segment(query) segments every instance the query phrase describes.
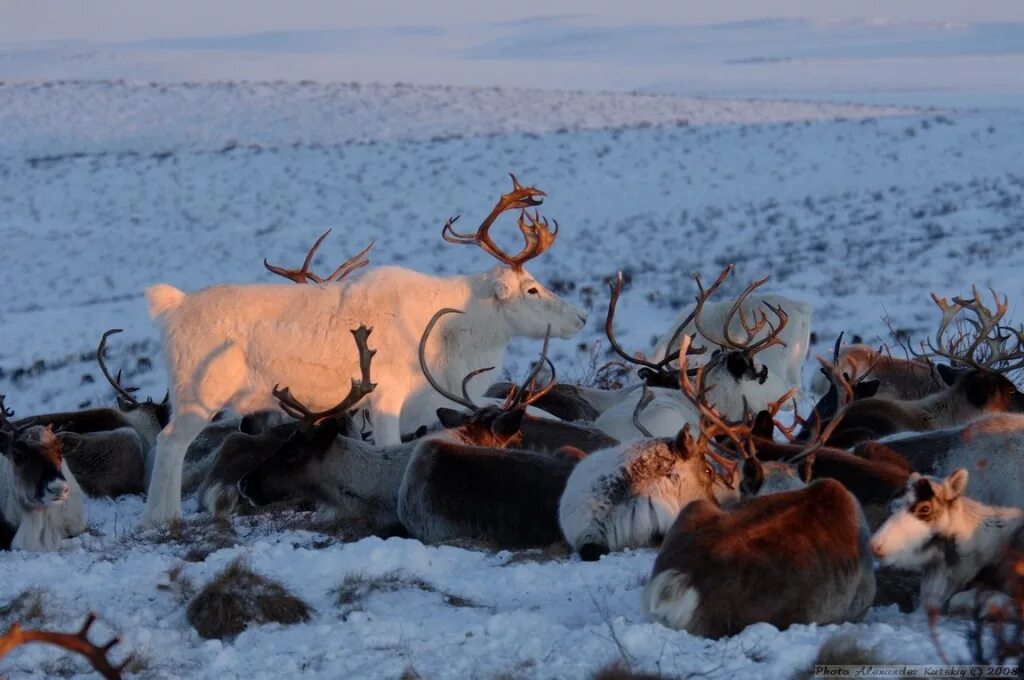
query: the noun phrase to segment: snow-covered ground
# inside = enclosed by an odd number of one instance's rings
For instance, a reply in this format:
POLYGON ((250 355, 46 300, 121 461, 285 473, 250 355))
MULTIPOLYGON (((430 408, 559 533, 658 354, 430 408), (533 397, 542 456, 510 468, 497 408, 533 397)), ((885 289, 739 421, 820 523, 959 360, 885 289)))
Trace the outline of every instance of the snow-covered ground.
MULTIPOLYGON (((161 395, 165 385, 156 333, 144 314, 143 287, 162 280, 191 291, 218 281, 270 281, 260 261, 297 262, 323 228, 335 228, 318 259, 324 269, 378 239, 370 260, 440 273, 481 270, 493 264, 483 252, 442 242, 439 229, 450 214, 481 218, 508 184, 506 171, 549 192, 543 211, 563 228, 554 249, 529 267, 544 283, 592 309, 591 321, 577 339, 556 344, 555 359, 565 380, 588 376, 590 348, 601 341, 608 278, 621 268, 633 275, 619 313, 620 341, 644 350, 694 292, 692 273, 714 276, 725 263, 736 262, 740 284, 770 273, 774 289, 812 301, 819 352, 842 330, 886 338, 887 324, 920 335, 937 320, 928 292, 955 293, 990 284, 1017 302, 1024 297, 1024 117, 1014 110, 964 111, 513 89, 281 83, 162 83, 103 81, 8 83, 0 87, 0 260, 0 391, 21 414, 110 401, 92 355, 102 330, 118 325, 127 332, 111 340, 110 361, 146 394, 161 395)), ((810 665, 824 639, 849 630, 881 659, 905 663, 936 661, 924 616, 875 608, 863 624, 817 628, 756 626, 729 640, 710 642, 645 621, 638 598, 655 552, 641 549, 587 564, 559 555, 496 553, 464 546, 426 547, 413 540, 368 538, 346 543, 296 526, 295 518, 239 518, 227 539, 184 541, 134 530, 142 500, 90 501, 92 532, 51 555, 0 554, 0 607, 28 588, 42 588, 49 625, 72 628, 89 609, 125 636, 124 649, 141 650, 150 677, 584 678, 612 660, 671 677, 788 677, 810 665), (199 586, 239 555, 257 572, 277 579, 316 609, 308 624, 251 628, 232 642, 203 642, 186 622, 184 603, 168 571, 199 586), (397 573, 397 581, 349 604, 339 604, 336 590, 346 578, 397 573)), ((0 664, 7 677, 51 677, 83 670, 46 648, 25 648, 0 664)), ((946 623, 941 638, 951 658, 967 657, 959 623, 946 623)), ((512 367, 538 349, 525 341, 512 347, 512 367)), ((189 501, 189 532, 208 533, 189 501)))

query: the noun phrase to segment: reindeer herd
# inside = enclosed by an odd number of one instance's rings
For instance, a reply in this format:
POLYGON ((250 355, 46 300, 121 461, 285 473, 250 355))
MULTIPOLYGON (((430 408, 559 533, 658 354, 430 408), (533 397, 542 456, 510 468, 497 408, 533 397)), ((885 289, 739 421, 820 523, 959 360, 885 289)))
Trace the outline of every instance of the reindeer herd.
POLYGON ((988 576, 987 584, 1012 589, 1002 563, 1024 537, 1024 397, 1009 377, 1024 368, 1024 329, 1007 322, 1008 302, 994 293, 994 309, 974 289, 972 298, 933 298, 942 315, 934 337, 900 359, 881 348, 841 344, 809 381, 802 374, 810 343, 811 305, 763 291, 767 279, 753 282, 733 299, 715 299, 733 272, 731 264, 707 287, 698 275, 694 308, 675 321, 648 357, 620 346, 613 323, 623 286, 621 273, 612 286, 605 326, 610 347, 637 378, 613 390, 559 383, 547 350, 550 337, 570 338, 585 326, 588 314, 544 288, 523 267, 553 246, 559 227, 538 214, 544 192, 513 181, 513 185, 473 233, 459 233, 450 219, 441 234, 450 243, 477 246, 499 261, 492 269, 476 275, 437 277, 394 266, 354 274, 366 265, 369 247, 323 278, 309 269, 322 235, 298 270, 263 263, 292 284, 219 285, 188 294, 161 283, 146 290, 149 309, 162 334, 170 393, 162 402, 140 401, 105 365, 106 332, 96 353, 102 371, 118 394, 115 408, 38 415, 18 420, 0 397, 0 548, 44 551, 85 530, 84 497, 146 492, 144 523, 165 523, 180 517, 182 493, 195 493, 201 510, 223 518, 239 508, 301 498, 334 520, 368 522, 380 534, 408 536, 430 544, 464 538, 504 548, 536 547, 564 541, 583 561, 630 548, 661 546, 643 594, 643 607, 654 620, 702 636, 726 637, 757 621, 778 625, 857 621, 875 601, 877 563, 921 572, 921 606, 942 612, 954 595, 988 576), (540 340, 539 359, 520 382, 488 382, 483 374, 502 367, 512 338, 540 340), (517 211, 524 247, 510 255, 491 238, 490 228, 507 211, 517 211), (806 381, 821 398, 812 411, 801 416, 798 398, 806 381))

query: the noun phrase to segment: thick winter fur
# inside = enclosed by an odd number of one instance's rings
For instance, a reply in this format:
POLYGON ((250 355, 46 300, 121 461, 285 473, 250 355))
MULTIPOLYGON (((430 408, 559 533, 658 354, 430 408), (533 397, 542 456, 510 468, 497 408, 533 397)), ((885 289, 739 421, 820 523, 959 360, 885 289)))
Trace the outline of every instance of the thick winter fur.
POLYGON ((82 533, 86 526, 83 494, 63 458, 65 446, 71 447, 64 433, 55 434, 50 427, 34 426, 20 432, 12 442, 9 437, 0 442, 3 448, 3 459, 0 463, 0 523, 16 528, 10 548, 30 551, 53 551, 58 549, 62 540, 82 533))
POLYGON ((971 471, 965 495, 987 505, 1024 507, 1024 415, 996 414, 982 417, 960 427, 932 432, 899 436, 881 440, 875 447, 884 447, 904 458, 912 469, 922 474, 945 477, 961 467, 971 471))
POLYGON ((568 480, 558 508, 559 522, 566 542, 586 560, 595 560, 605 553, 659 542, 682 508, 692 501, 715 498, 716 492, 725 497, 733 494, 723 486, 715 484, 711 466, 703 457, 684 444, 681 437, 639 440, 594 453, 578 463, 568 480))
POLYGON ((65 452, 64 460, 84 492, 91 497, 109 496, 114 497, 126 494, 142 493, 145 489, 145 454, 143 442, 136 429, 128 426, 112 430, 80 434, 62 433, 66 443, 73 444, 73 449, 65 452))
POLYGON ((544 546, 559 540, 558 503, 575 463, 574 459, 513 449, 495 449, 468 445, 452 430, 419 441, 409 460, 398 494, 398 517, 411 535, 427 543, 441 542, 459 538, 484 540, 509 548, 544 546))
POLYGON ((348 339, 349 329, 365 324, 373 327, 378 356, 374 364, 375 391, 366 401, 379 445, 400 444, 401 434, 433 422, 435 409, 447 401, 428 386, 416 361, 418 341, 431 316, 440 308, 456 308, 465 313, 444 318, 425 351, 431 371, 444 386, 458 393, 463 376, 481 367, 503 365, 507 343, 512 337, 543 337, 548 329, 554 337, 570 338, 585 325, 586 313, 547 291, 524 270, 498 266, 480 275, 439 278, 396 267, 383 267, 342 285, 244 285, 212 287, 187 295, 163 284, 147 290, 151 314, 162 328, 174 416, 159 437, 144 521, 166 521, 180 515, 181 466, 188 445, 217 412, 227 407, 241 414, 276 407, 270 392, 276 384, 288 385, 295 393, 306 395, 312 410, 326 409, 343 398, 348 378, 359 374, 357 350, 348 339))
MULTIPOLYGON (((905 400, 916 400, 943 390, 946 386, 933 365, 923 360, 903 359, 879 352, 878 348, 863 344, 853 344, 841 348, 836 366, 839 372, 860 379, 877 380, 879 384, 877 396, 905 400)), ((830 381, 824 373, 816 372, 812 379, 811 388, 817 394, 823 394, 830 388, 830 381)))
MULTIPOLYGON (((253 504, 258 506, 292 497, 301 497, 316 503, 321 513, 337 520, 357 519, 385 530, 399 524, 397 513, 397 492, 415 443, 381 448, 358 438, 321 430, 307 434, 296 432, 275 451, 241 476, 236 488, 253 504)), ((233 484, 223 484, 222 488, 234 488, 233 484)))
MULTIPOLYGON (((573 422, 592 422, 600 415, 600 411, 591 402, 581 388, 575 385, 561 384, 555 384, 551 390, 531 405, 555 416, 562 421, 573 422)), ((515 386, 511 383, 503 382, 491 385, 483 396, 504 399, 515 386)))
POLYGON ((912 475, 908 481, 905 495, 894 504, 893 514, 872 537, 871 545, 874 555, 885 565, 922 572, 921 595, 922 605, 930 610, 940 610, 946 607, 951 597, 968 586, 983 569, 996 565, 1014 534, 1024 523, 1024 511, 1017 507, 1002 507, 986 505, 964 495, 970 477, 966 469, 958 469, 946 478, 912 475))
POLYGON ((727 511, 707 499, 689 504, 668 532, 643 595, 644 606, 651 617, 673 628, 684 629, 695 635, 718 637, 736 634, 752 623, 767 622, 781 629, 800 622, 826 624, 860 620, 873 601, 875 586, 867 525, 856 499, 834 480, 821 480, 799 490, 747 499, 727 511))
MULTIPOLYGON (((771 350, 766 350, 755 355, 753 364, 738 352, 716 358, 713 365, 706 369, 705 382, 709 386, 708 399, 725 418, 732 421, 741 421, 750 409, 756 413, 783 396, 791 387, 772 370, 762 373, 761 355, 771 350)), ((649 387, 654 399, 640 412, 638 419, 645 430, 655 437, 673 437, 686 423, 696 427, 700 417, 690 401, 683 397, 678 388, 649 387)), ((636 425, 634 418, 637 404, 643 396, 643 390, 633 390, 624 394, 619 402, 603 411, 594 424, 607 434, 621 441, 629 441, 646 436, 636 425)), ((783 406, 791 409, 790 401, 783 406)))
POLYGON ((1007 378, 997 373, 981 370, 957 371, 941 365, 937 368, 948 384, 946 389, 919 400, 905 401, 877 398, 870 398, 854 401, 846 407, 842 421, 829 438, 827 444, 846 449, 862 441, 870 441, 901 432, 938 430, 964 424, 984 415, 1003 412, 1024 413, 1024 397, 1007 378))
MULTIPOLYGON (((788 315, 788 322, 779 337, 786 344, 770 347, 757 354, 758 363, 768 366, 769 371, 781 379, 784 386, 777 396, 792 388, 802 388, 801 370, 809 349, 812 308, 808 303, 794 300, 777 294, 755 294, 743 301, 742 310, 748 320, 755 310, 765 311, 764 303, 783 309, 788 315)), ((721 329, 733 301, 713 302, 705 303, 702 312, 702 325, 708 329, 721 329)), ((678 354, 680 333, 670 347, 666 346, 671 336, 692 310, 687 308, 669 327, 669 331, 655 346, 650 355, 658 359, 667 356, 666 350, 678 354)), ((692 321, 683 329, 682 334, 694 335, 693 346, 707 345, 708 341, 697 330, 692 321)), ((741 337, 745 337, 738 315, 732 321, 731 331, 741 337)), ((705 361, 698 355, 690 358, 690 366, 696 366, 705 361)), ((769 333, 765 328, 755 339, 759 340, 769 333)))
MULTIPOLYGON (((618 440, 606 434, 597 428, 586 424, 567 422, 551 419, 534 417, 527 413, 522 418, 514 444, 516 448, 539 453, 555 453, 567 446, 589 453, 620 444, 618 440)), ((449 429, 461 428, 475 420, 487 421, 494 418, 496 413, 501 410, 497 407, 489 407, 474 414, 442 408, 438 410, 438 416, 442 425, 449 429)))

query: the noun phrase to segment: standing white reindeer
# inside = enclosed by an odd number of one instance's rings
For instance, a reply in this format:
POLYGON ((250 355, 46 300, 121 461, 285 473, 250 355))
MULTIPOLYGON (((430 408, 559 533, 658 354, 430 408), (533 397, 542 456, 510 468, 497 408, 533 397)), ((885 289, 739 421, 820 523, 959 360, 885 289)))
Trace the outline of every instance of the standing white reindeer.
POLYGON ((311 397, 310 409, 324 409, 340 401, 347 387, 337 377, 359 374, 359 355, 347 340, 348 329, 364 324, 373 326, 381 358, 375 366, 378 389, 365 401, 373 421, 376 443, 383 446, 401 443, 401 433, 434 422, 436 406, 449 404, 433 395, 417 362, 417 343, 433 312, 449 306, 465 312, 448 319, 426 352, 433 373, 452 391, 460 386, 462 377, 482 366, 502 366, 509 340, 514 337, 543 338, 548 328, 554 337, 569 338, 585 325, 586 313, 549 292, 524 269, 524 264, 550 248, 558 232, 536 214, 529 216, 525 209, 541 204, 542 190, 522 186, 513 178, 513 191, 502 196, 475 234, 458 234, 449 219, 441 233, 448 242, 477 245, 502 263, 481 274, 440 278, 397 267, 378 268, 354 282, 313 285, 218 285, 188 295, 163 283, 147 289, 151 315, 162 327, 173 409, 173 419, 159 435, 143 521, 165 522, 180 515, 180 490, 184 455, 190 443, 218 411, 228 408, 243 414, 278 407, 271 391, 280 383, 311 397), (491 238, 488 231, 500 213, 521 209, 518 225, 525 239, 525 247, 515 255, 506 254, 491 238))

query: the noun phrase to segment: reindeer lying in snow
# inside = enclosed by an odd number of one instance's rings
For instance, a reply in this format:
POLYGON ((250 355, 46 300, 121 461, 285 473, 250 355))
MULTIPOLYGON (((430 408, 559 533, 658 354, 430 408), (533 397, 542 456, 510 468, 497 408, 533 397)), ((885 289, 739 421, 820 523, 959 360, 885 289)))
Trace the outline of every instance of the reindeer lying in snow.
MULTIPOLYGON (((585 560, 595 560, 607 552, 648 545, 661 539, 683 507, 694 501, 733 502, 738 496, 735 483, 737 462, 722 453, 723 446, 714 439, 722 435, 736 441, 735 426, 727 425, 725 416, 708 403, 709 380, 726 356, 721 354, 696 370, 696 388, 688 375, 686 355, 690 348, 690 336, 682 338, 679 378, 682 395, 697 414, 696 435, 686 423, 674 438, 645 438, 594 453, 581 461, 573 471, 559 505, 559 521, 567 542, 585 560), (725 472, 716 471, 712 463, 718 464, 725 472)), ((776 411, 791 396, 790 392, 779 397, 773 407, 776 411)), ((642 400, 636 413, 637 421, 642 413, 642 400)))
MULTIPOLYGON (((336 418, 355 405, 362 393, 325 413, 311 413, 286 390, 275 392, 285 409, 306 423, 281 443, 268 442, 266 446, 277 451, 254 463, 238 484, 239 491, 254 504, 261 505, 297 493, 318 502, 323 509, 338 517, 370 519, 378 527, 388 528, 400 522, 411 535, 429 543, 458 537, 487 539, 509 547, 546 544, 559 540, 555 508, 569 470, 588 442, 597 447, 617 443, 585 428, 528 416, 525 411, 532 402, 543 397, 554 383, 537 390, 533 383, 546 358, 547 342, 536 368, 501 407, 478 407, 469 399, 464 385, 480 371, 471 372, 463 381, 462 397, 444 390, 431 375, 423 354, 436 321, 453 310, 438 311, 420 339, 422 371, 434 388, 471 409, 469 414, 439 408, 442 423, 449 428, 399 446, 381 447, 338 433, 343 421, 336 418), (566 441, 575 444, 571 452, 560 452, 566 441)), ((369 384, 369 355, 364 351, 367 366, 361 384, 369 384)))
MULTIPOLYGON (((946 385, 932 363, 921 357, 902 359, 894 357, 878 348, 863 344, 853 344, 837 349, 833 362, 840 373, 849 375, 854 384, 865 379, 877 381, 876 396, 902 400, 914 400, 921 399, 944 389, 946 385)), ((830 388, 828 376, 818 372, 811 380, 811 389, 818 394, 822 394, 830 388)))
MULTIPOLYGON (((750 294, 769 280, 765 278, 753 284, 733 302, 714 302, 706 304, 706 298, 698 301, 697 306, 687 314, 681 315, 671 327, 675 331, 660 340, 653 349, 652 356, 664 356, 674 362, 677 355, 681 336, 685 334, 693 335, 695 344, 713 343, 725 348, 720 340, 733 334, 748 332, 748 343, 761 339, 760 335, 776 334, 776 329, 763 326, 751 335, 746 325, 746 317, 757 317, 762 308, 782 310, 788 319, 786 326, 778 329, 778 341, 764 348, 758 358, 764 368, 782 381, 781 394, 790 389, 802 389, 801 371, 809 349, 812 311, 810 304, 776 294, 760 292, 752 298, 750 294), (713 328, 722 328, 721 332, 704 333, 713 328), (696 322, 699 309, 704 323, 696 322)), ((698 356, 692 365, 702 362, 698 356)), ((728 409, 721 408, 724 414, 729 416, 728 409)))
POLYGON ((1024 413, 1024 396, 1004 374, 1024 367, 1024 331, 1017 331, 1000 323, 1008 308, 1007 301, 997 298, 994 312, 985 307, 975 289, 972 299, 954 297, 952 304, 942 297, 932 296, 943 315, 934 340, 927 343, 925 352, 921 356, 946 358, 955 365, 935 365, 935 371, 947 387, 924 398, 910 401, 873 397, 856 400, 845 408, 842 424, 834 430, 829 445, 847 448, 859 442, 874 440, 901 432, 938 430, 962 425, 983 415, 1003 412, 1024 413), (949 336, 950 326, 966 312, 971 312, 975 318, 964 318, 963 322, 971 331, 959 331, 949 336))
POLYGON ((67 434, 53 431, 53 427, 28 424, 15 425, 8 420, 14 413, 6 408, 0 394, 0 451, 4 455, 0 465, 0 534, 10 537, 10 548, 31 551, 52 551, 58 548, 61 540, 78 535, 85 530, 84 496, 62 456, 74 447, 67 434))
MULTIPOLYGON (((802 452, 801 475, 776 475, 775 484, 765 484, 764 464, 756 458, 757 442, 764 435, 755 419, 753 428, 724 424, 712 408, 706 407, 705 421, 715 427, 711 432, 725 435, 743 458, 743 501, 725 510, 713 498, 697 500, 686 506, 667 533, 643 597, 645 608, 652 617, 673 628, 682 628, 693 634, 714 637, 736 634, 751 623, 768 622, 781 629, 797 623, 834 623, 860 619, 874 600, 875 582, 869 545, 870 529, 857 499, 837 481, 825 478, 804 487, 825 433, 802 452)), ((773 419, 774 411, 764 415, 773 419)))
POLYGON ((167 521, 179 515, 182 465, 188 445, 218 411, 228 408, 243 414, 277 406, 271 396, 274 384, 286 384, 299 393, 309 395, 313 410, 339 402, 336 376, 357 371, 359 357, 344 343, 330 341, 342 330, 366 321, 373 324, 384 356, 375 370, 380 388, 366 400, 378 445, 400 445, 402 434, 432 423, 441 398, 433 394, 410 358, 433 308, 456 307, 466 312, 446 324, 428 352, 428 360, 451 390, 465 374, 480 366, 503 365, 507 342, 514 337, 543 337, 547 328, 555 337, 571 337, 585 325, 586 313, 549 292, 524 270, 525 263, 550 249, 558 232, 536 214, 528 216, 524 209, 538 205, 543 192, 514 183, 513 191, 503 196, 474 234, 458 234, 449 219, 442 232, 448 242, 477 245, 502 263, 484 274, 439 278, 396 267, 378 269, 349 284, 216 286, 187 295, 167 285, 156 285, 147 290, 151 314, 162 328, 174 410, 171 423, 160 433, 143 521, 167 521), (499 248, 488 232, 501 212, 522 208, 518 224, 526 243, 520 252, 511 256, 499 248))
POLYGON ((713 637, 733 635, 752 623, 767 622, 781 629, 797 623, 835 623, 860 620, 874 599, 875 585, 869 542, 870 532, 856 499, 835 480, 820 480, 803 489, 771 494, 745 500, 729 510, 703 499, 687 505, 668 532, 644 592, 644 608, 655 619, 672 628, 686 629, 690 634, 713 637))
MULTIPOLYGON (((719 332, 710 327, 704 315, 710 298, 730 276, 734 268, 730 265, 723 270, 715 282, 705 289, 698 274, 695 278, 699 291, 694 311, 683 324, 693 322, 704 339, 718 347, 705 361, 710 394, 708 398, 725 418, 736 421, 744 419, 748 412, 761 410, 792 389, 765 363, 757 364, 764 352, 781 344, 789 322, 787 311, 767 304, 767 310, 741 311, 749 306, 749 296, 765 283, 767 279, 751 283, 731 304, 719 332), (737 325, 746 336, 742 339, 736 338, 737 325), (769 318, 768 311, 775 316, 774 324, 769 318)), ((667 356, 656 362, 632 356, 621 347, 615 338, 613 320, 622 282, 621 273, 613 286, 606 322, 606 333, 612 348, 623 360, 642 366, 638 374, 650 389, 650 397, 640 390, 625 389, 619 402, 602 413, 594 423, 597 427, 624 442, 643 436, 674 436, 684 424, 697 424, 699 415, 690 402, 682 398, 675 386, 679 383, 679 369, 670 365, 677 357, 667 356), (641 400, 646 402, 640 410, 641 400)), ((690 350, 699 356, 706 348, 690 350)))
POLYGON ((985 570, 996 566, 1017 530, 1024 526, 1024 510, 1018 507, 1002 507, 986 505, 965 496, 969 475, 966 469, 960 468, 945 478, 922 476, 915 473, 909 478, 904 496, 894 504, 893 514, 871 538, 871 550, 883 564, 922 572, 921 597, 922 605, 929 611, 942 611, 953 595, 966 588, 985 570))

